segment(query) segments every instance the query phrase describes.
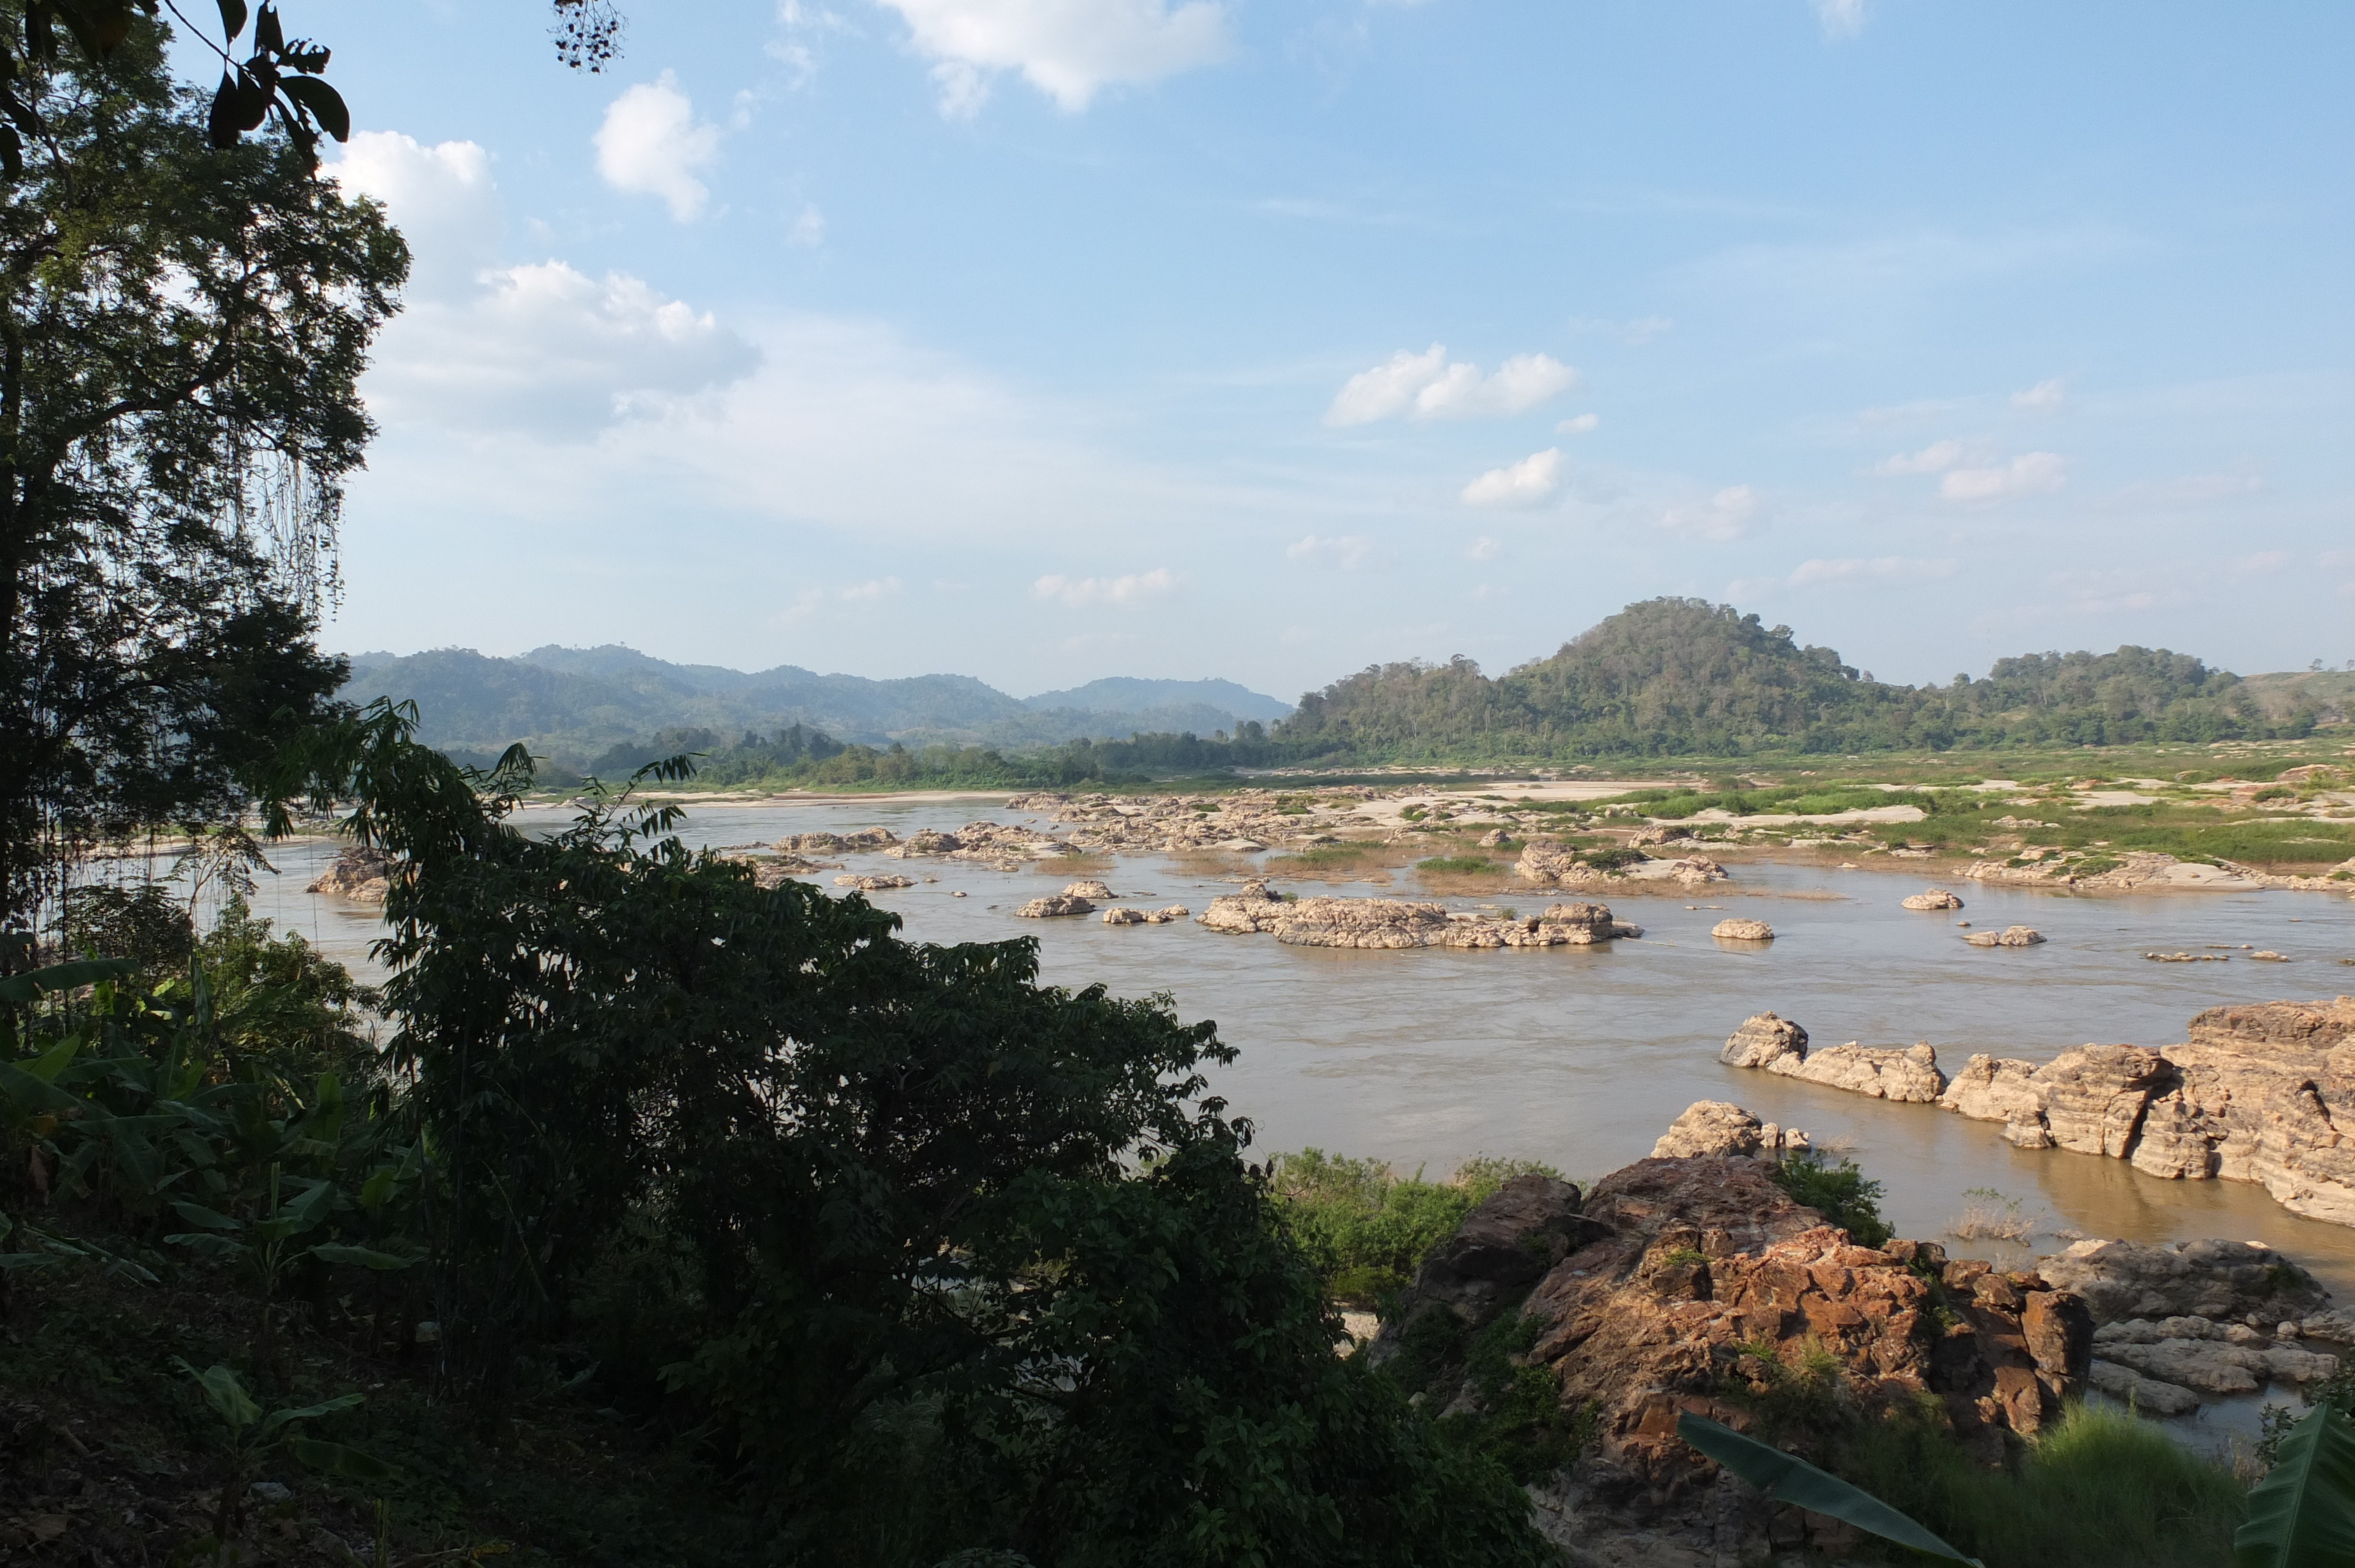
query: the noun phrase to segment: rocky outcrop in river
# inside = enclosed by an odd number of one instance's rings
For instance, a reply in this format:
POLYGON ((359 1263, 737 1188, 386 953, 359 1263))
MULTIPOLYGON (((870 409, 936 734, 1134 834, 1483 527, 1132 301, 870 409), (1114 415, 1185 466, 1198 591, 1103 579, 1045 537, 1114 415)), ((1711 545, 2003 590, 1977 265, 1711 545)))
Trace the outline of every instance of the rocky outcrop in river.
POLYGON ((2164 853, 2105 849, 2073 857, 2056 850, 1975 862, 1959 874, 1981 882, 2115 891, 2241 891, 2267 888, 2309 891, 2349 891, 2355 888, 2345 874, 2355 870, 2355 860, 2318 875, 2304 876, 2270 874, 2248 865, 2220 859, 2184 861, 2164 853))
MULTIPOLYGON (((1748 1489, 1719 1487, 1717 1467, 1676 1436, 1676 1418, 1686 1410, 1755 1431, 1765 1404, 1796 1380, 1822 1379, 1826 1399, 1867 1412, 1930 1401, 1970 1451, 1998 1457, 2008 1433, 2032 1434, 2053 1418, 2089 1369, 2093 1323, 2083 1301, 2030 1272, 2003 1273, 1980 1261, 1949 1260, 1935 1244, 1897 1241, 1869 1248, 1786 1196, 1757 1158, 1646 1159, 1604 1178, 1590 1192, 1538 1175, 1515 1179, 1472 1213, 1454 1237, 1434 1251, 1365 1354, 1413 1387, 1427 1409, 1480 1417, 1499 1385, 1473 1364, 1467 1349, 1484 1328, 1509 1316, 1518 1323, 1515 1379, 1540 1374, 1589 1440, 1564 1470, 1532 1489, 1547 1532, 1586 1552, 1612 1540, 1624 1563, 1742 1561, 1764 1546, 1777 1512, 1748 1489)), ((1774 1429, 1774 1439, 1805 1453, 1825 1436, 1798 1418, 1774 1429)))
POLYGON ((1292 946, 1387 949, 1438 947, 1480 948, 1587 946, 1621 938, 1640 937, 1642 928, 1615 921, 1607 906, 1583 903, 1556 904, 1532 918, 1450 911, 1441 904, 1387 899, 1326 897, 1287 898, 1270 891, 1264 882, 1252 881, 1237 894, 1215 898, 1196 922, 1212 930, 1229 934, 1273 933, 1280 942, 1292 946))
POLYGON ((1745 1022, 1722 1047, 1720 1060, 1881 1097, 1931 1100, 1967 1118, 2002 1122, 2007 1139, 2022 1148, 2053 1148, 2128 1160, 2147 1175, 2174 1179, 2257 1181, 2292 1213, 2339 1224, 2355 1224, 2355 995, 2333 1000, 2209 1009, 2190 1020, 2188 1042, 2161 1048, 2097 1043, 2065 1051, 2045 1065, 1976 1054, 1947 1081, 1926 1044, 1903 1050, 1842 1047, 1809 1054, 1804 1029, 1767 1012, 1745 1022))
POLYGON ((391 878, 398 874, 400 862, 389 852, 370 846, 354 846, 342 851, 327 870, 305 887, 307 892, 343 897, 357 903, 382 904, 389 895, 391 878))
POLYGON ((1533 839, 1526 844, 1513 869, 1519 880, 1540 885, 1581 888, 1657 883, 1690 887, 1729 879, 1730 874, 1720 863, 1699 854, 1669 859, 1643 859, 1621 864, 1614 857, 1601 867, 1579 857, 1587 853, 1547 839, 1533 839))

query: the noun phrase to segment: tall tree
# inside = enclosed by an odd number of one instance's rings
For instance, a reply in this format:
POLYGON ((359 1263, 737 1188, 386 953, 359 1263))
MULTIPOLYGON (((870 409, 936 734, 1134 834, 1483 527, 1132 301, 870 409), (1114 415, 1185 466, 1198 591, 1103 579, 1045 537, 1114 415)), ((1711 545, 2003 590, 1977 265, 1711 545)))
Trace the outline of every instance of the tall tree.
POLYGON ((73 855, 95 841, 235 809, 240 771, 321 710, 343 673, 310 639, 315 615, 336 594, 335 535, 342 485, 373 431, 356 387, 372 336, 397 307, 407 249, 373 204, 345 200, 282 124, 223 148, 208 98, 174 85, 164 69, 162 28, 140 19, 103 55, 16 61, 22 158, 0 178, 0 933, 27 934, 73 855))

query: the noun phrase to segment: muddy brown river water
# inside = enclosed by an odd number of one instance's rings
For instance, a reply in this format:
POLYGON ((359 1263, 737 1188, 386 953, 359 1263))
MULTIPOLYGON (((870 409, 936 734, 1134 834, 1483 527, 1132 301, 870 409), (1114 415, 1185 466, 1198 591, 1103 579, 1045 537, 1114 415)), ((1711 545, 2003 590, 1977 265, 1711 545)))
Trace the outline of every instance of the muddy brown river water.
MULTIPOLYGON (((1112 928, 1094 917, 1018 921, 1013 908, 1071 880, 1071 873, 855 857, 850 868, 940 878, 871 897, 903 917, 907 937, 944 942, 1036 936, 1048 980, 1075 986, 1100 981, 1124 996, 1167 991, 1184 1018, 1211 1018, 1241 1055, 1215 1085, 1258 1128, 1258 1146, 1375 1155, 1440 1176, 1474 1154, 1536 1158, 1582 1181, 1645 1155, 1673 1118, 1695 1099, 1727 1099, 1844 1149, 1887 1190, 1882 1207, 1900 1233, 2006 1261, 2054 1250, 2077 1234, 2162 1241, 2216 1235, 2263 1241, 2308 1263, 2341 1302, 2355 1301, 2355 1231, 2294 1217, 2249 1183, 2160 1181, 2111 1159, 2010 1148, 1994 1125, 1720 1065, 1716 1051, 1743 1017, 1769 1009, 1805 1025, 1817 1044, 1932 1043, 1950 1073, 1974 1050, 2041 1060, 2084 1042, 2177 1043, 2191 1013, 2212 1005, 2355 991, 2355 899, 2330 893, 2095 895, 1955 885, 1969 906, 1960 914, 1903 911, 1898 900, 1926 884, 1920 870, 1738 863, 1731 884, 1610 901, 1646 936, 1589 949, 1361 951, 1286 948, 1267 936, 1219 936, 1189 922, 1112 928), (2025 1249, 1945 1234, 1978 1189, 2015 1204, 2037 1231, 2025 1249), (1976 949, 1962 942, 1955 923, 2036 926, 2049 940, 2027 949, 1976 949), (2243 943, 2287 954, 2292 962, 2152 963, 2146 950, 2238 950, 2243 943), (1737 949, 1707 935, 1729 911, 1768 920, 1778 939, 1737 949)), ((883 824, 897 832, 1027 818, 973 799, 693 807, 682 835, 690 844, 748 845, 797 832, 883 824)), ((333 852, 319 844, 284 850, 256 906, 357 963, 375 928, 373 914, 300 892, 333 852)), ((1157 857, 1125 857, 1103 876, 1119 894, 1199 910, 1231 885, 1157 857)), ((1393 888, 1342 884, 1317 892, 1413 896, 1411 872, 1393 888)), ((1497 895, 1533 913, 1542 893, 1497 895)))

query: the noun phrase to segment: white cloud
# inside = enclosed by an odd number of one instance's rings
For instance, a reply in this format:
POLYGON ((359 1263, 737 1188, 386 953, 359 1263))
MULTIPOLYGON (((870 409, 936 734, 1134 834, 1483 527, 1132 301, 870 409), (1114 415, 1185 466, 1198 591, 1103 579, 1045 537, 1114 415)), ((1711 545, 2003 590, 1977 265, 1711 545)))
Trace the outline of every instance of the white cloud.
POLYGON ((2061 379, 2051 378, 2041 382, 2030 388, 2011 395, 2009 401, 2014 408, 2026 411, 2041 413, 2056 410, 2064 404, 2066 397, 2065 383, 2061 379))
POLYGON ((2280 571, 2288 564, 2290 557, 2286 552, 2276 550, 2258 552, 2235 559, 2232 567, 2236 575, 2247 576, 2270 574, 2280 571))
POLYGON ((2066 482, 2065 463, 2057 453, 2031 452, 2014 459, 2009 464, 1950 470, 1941 482, 1940 494, 1948 501, 1969 503, 1996 503, 2058 489, 2066 482))
POLYGON ((1501 553, 1502 546, 1496 538, 1482 535, 1465 552, 1466 557, 1476 562, 1485 562, 1494 558, 1501 553))
POLYGON ((1216 0, 1188 0, 1172 9, 1166 0, 879 0, 905 18, 918 51, 938 62, 932 74, 942 90, 941 110, 953 118, 976 113, 988 92, 988 73, 1013 69, 1066 111, 1082 111, 1105 85, 1150 82, 1216 61, 1228 53, 1225 11, 1216 0))
POLYGON ((1129 605, 1159 596, 1176 587, 1176 575, 1164 567, 1144 572, 1108 578, 1076 578, 1059 574, 1039 577, 1033 584, 1034 597, 1043 600, 1056 600, 1075 608, 1103 604, 1129 605))
POLYGON ((1702 504, 1667 508, 1658 521, 1658 525, 1673 532, 1685 533, 1705 539, 1721 540, 1734 538, 1745 531, 1760 511, 1761 500, 1753 487, 1744 484, 1722 488, 1702 504))
POLYGON ((496 267, 504 218, 486 155, 470 142, 428 147, 397 133, 357 134, 334 174, 347 188, 378 197, 413 244, 418 281, 408 306, 380 338, 364 388, 372 411, 388 426, 432 424, 485 436, 532 428, 564 441, 588 440, 620 417, 655 412, 669 401, 740 381, 759 364, 759 352, 731 328, 625 273, 592 279, 560 260, 496 267))
POLYGON ((1868 18, 1870 0, 1810 0, 1822 30, 1828 38, 1846 38, 1860 33, 1868 18))
POLYGON ((1370 553, 1370 541, 1363 535, 1346 535, 1325 537, 1310 535, 1285 548, 1287 560, 1351 571, 1365 563, 1370 553))
POLYGON ((678 89, 675 73, 666 69, 655 82, 630 87, 610 104, 595 138, 598 174, 610 185, 623 193, 655 196, 666 201, 676 221, 688 222, 703 212, 710 192, 696 173, 716 160, 722 133, 717 125, 695 120, 691 101, 678 89))
POLYGON ((1916 453, 1893 455, 1874 466, 1873 472, 1880 475, 1891 476, 1939 473, 1953 469, 1964 461, 1966 451, 1964 443, 1956 440, 1945 440, 1934 442, 1916 453))
POLYGON ((407 294, 411 302, 470 291, 478 274, 496 261, 505 220, 487 152, 474 142, 446 142, 429 148, 397 132, 357 132, 327 173, 348 192, 373 197, 384 205, 412 248, 413 264, 407 294))
POLYGON ((1888 556, 1870 558, 1810 559, 1794 569, 1786 581, 1796 588, 1857 583, 1889 583, 1935 580, 1953 576, 1959 563, 1952 558, 1919 559, 1888 556))
POLYGON ((1508 466, 1487 471, 1465 486, 1460 496, 1464 503, 1477 506, 1523 507, 1542 503, 1560 488, 1563 459, 1559 448, 1550 448, 1508 466))
POLYGON ((1348 378, 1325 415, 1327 426, 1354 426, 1404 415, 1418 418, 1510 416, 1523 411, 1579 384, 1578 372, 1542 353, 1508 357, 1493 374, 1483 376, 1479 366, 1466 362, 1447 363, 1445 346, 1435 344, 1421 355, 1402 350, 1382 364, 1348 378))
POLYGON ((787 245, 800 249, 813 249, 823 243, 827 223, 823 214, 814 204, 805 203, 787 235, 787 245))
POLYGON ((1590 433, 1599 427, 1599 414, 1587 412, 1564 420, 1556 427, 1558 434, 1579 435, 1590 433))

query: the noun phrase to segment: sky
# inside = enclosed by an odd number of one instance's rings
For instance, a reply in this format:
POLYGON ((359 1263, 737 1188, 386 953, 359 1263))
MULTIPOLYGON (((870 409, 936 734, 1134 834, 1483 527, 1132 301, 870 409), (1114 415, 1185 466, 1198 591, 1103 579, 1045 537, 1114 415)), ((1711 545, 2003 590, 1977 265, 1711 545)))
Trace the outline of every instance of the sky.
POLYGON ((416 254, 405 313, 383 334, 363 388, 382 430, 345 511, 346 597, 322 641, 347 651, 621 642, 676 661, 891 676, 953 671, 1021 694, 1110 675, 1230 678, 1288 699, 1375 662, 1467 655, 1497 673, 1655 594, 1729 601, 1891 681, 1943 682, 2022 651, 2166 645, 2245 673, 2355 662, 2355 6, 1970 0, 624 0, 623 54, 601 75, 559 65, 540 5, 287 0, 288 27, 325 40, 358 130, 335 166, 346 189, 382 200, 416 254))

